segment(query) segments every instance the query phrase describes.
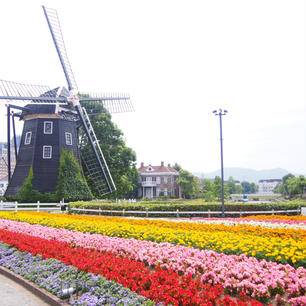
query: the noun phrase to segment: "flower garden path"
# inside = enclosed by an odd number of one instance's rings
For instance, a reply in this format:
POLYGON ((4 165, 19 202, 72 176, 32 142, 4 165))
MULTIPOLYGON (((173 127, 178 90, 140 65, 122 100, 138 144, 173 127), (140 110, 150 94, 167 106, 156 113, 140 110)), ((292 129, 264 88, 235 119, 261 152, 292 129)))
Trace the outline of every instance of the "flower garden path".
POLYGON ((26 306, 49 306, 49 305, 26 289, 22 286, 13 281, 6 277, 0 274, 0 305, 3 306, 21 306, 19 305, 26 306))

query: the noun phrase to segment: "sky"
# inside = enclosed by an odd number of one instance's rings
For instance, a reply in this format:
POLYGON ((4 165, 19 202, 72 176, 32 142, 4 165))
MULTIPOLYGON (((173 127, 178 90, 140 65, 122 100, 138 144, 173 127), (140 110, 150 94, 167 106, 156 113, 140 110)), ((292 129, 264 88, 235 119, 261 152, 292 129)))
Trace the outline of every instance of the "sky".
MULTIPOLYGON (((290 172, 306 174, 306 0, 298 0, 127 0, 47 1, 33 0, 23 1, 11 0, 0 2, 1 47, 0 52, 0 79, 55 87, 66 83, 46 22, 41 5, 57 9, 69 59, 80 91, 115 93, 129 93, 135 110, 131 113, 113 114, 113 120, 123 132, 127 145, 136 152, 138 163, 157 165, 162 161, 172 164, 176 162, 189 171, 208 172, 220 169, 220 140, 219 119, 211 112, 219 108, 228 110, 227 115, 222 117, 224 166, 260 169, 283 168, 290 172)), ((0 102, 0 140, 6 138, 5 102, 0 102)))

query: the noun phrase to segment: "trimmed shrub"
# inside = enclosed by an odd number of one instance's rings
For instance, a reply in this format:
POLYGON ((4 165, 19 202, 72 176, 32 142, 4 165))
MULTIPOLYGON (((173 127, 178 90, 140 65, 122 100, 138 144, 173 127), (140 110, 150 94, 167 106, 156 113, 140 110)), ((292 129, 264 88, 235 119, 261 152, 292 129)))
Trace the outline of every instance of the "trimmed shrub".
POLYGON ((74 157, 73 153, 67 151, 63 149, 61 153, 59 169, 58 183, 57 186, 56 196, 58 200, 63 199, 63 198, 67 201, 91 200, 93 197, 91 192, 83 175, 82 170, 80 166, 74 157))
MULTIPOLYGON (((165 212, 168 211, 172 212, 178 210, 181 216, 187 217, 192 215, 183 212, 198 211, 216 211, 220 212, 222 208, 222 204, 217 202, 208 203, 206 202, 195 200, 196 201, 177 200, 173 201, 169 200, 170 201, 159 201, 149 202, 143 201, 135 203, 113 203, 109 201, 74 202, 69 204, 70 208, 96 209, 107 210, 116 210, 120 211, 124 210, 129 211, 161 211, 165 212)), ((258 211, 283 210, 293 210, 300 209, 301 206, 305 206, 305 202, 299 201, 290 201, 292 202, 262 203, 225 203, 225 212, 234 211, 254 211, 255 214, 258 211)), ((239 214, 235 215, 229 214, 226 216, 239 216, 239 214)), ((168 216, 167 214, 162 214, 163 217, 168 216)), ((219 213, 214 216, 221 216, 219 213)), ((169 216, 174 216, 173 214, 169 214, 169 216)), ((197 216, 193 214, 192 216, 197 216)))
POLYGON ((21 188, 19 189, 18 194, 18 200, 23 203, 31 203, 35 202, 39 200, 41 194, 36 190, 33 190, 32 186, 33 174, 33 169, 31 166, 28 177, 25 179, 23 184, 21 188))

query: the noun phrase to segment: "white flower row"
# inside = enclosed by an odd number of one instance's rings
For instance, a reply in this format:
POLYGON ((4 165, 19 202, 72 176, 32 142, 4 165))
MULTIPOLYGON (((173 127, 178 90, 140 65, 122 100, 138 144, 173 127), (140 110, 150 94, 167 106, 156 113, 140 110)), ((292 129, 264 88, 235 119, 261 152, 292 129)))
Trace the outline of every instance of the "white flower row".
POLYGON ((274 228, 282 228, 295 229, 299 229, 306 230, 306 225, 304 224, 295 224, 279 223, 269 222, 268 220, 264 221, 242 220, 232 221, 234 220, 221 220, 223 219, 217 220, 213 220, 201 219, 203 220, 197 219, 199 220, 184 220, 184 222, 192 222, 200 224, 223 224, 227 226, 235 226, 241 224, 249 225, 254 226, 259 226, 273 229, 274 228))

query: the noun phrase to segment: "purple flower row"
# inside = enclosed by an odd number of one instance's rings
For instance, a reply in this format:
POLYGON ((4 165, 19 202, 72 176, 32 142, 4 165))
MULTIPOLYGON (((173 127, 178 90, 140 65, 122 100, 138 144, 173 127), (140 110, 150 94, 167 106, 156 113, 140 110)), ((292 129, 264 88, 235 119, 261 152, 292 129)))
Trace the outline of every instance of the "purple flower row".
POLYGON ((132 306, 138 306, 142 305, 149 306, 156 305, 155 303, 145 298, 134 293, 116 282, 107 280, 99 275, 95 275, 91 273, 86 273, 78 271, 78 269, 72 266, 68 266, 55 259, 49 259, 45 260, 38 256, 34 256, 25 252, 20 252, 16 249, 12 248, 8 245, 0 242, 0 265, 5 267, 17 274, 34 283, 40 287, 61 298, 68 298, 67 294, 63 294, 63 289, 73 286, 77 290, 82 293, 78 298, 73 300, 71 304, 75 306, 113 305, 132 306))
POLYGON ((31 225, 27 223, 0 219, 0 228, 4 228, 14 232, 22 233, 50 240, 54 239, 60 241, 73 245, 91 249, 95 249, 102 252, 111 252, 117 256, 129 257, 131 259, 141 261, 150 266, 159 266, 165 269, 170 269, 180 274, 186 275, 191 274, 195 277, 200 278, 205 283, 209 283, 213 285, 221 285, 228 291, 234 293, 244 291, 251 296, 269 297, 286 292, 291 297, 297 297, 305 294, 306 290, 306 269, 300 267, 296 269, 289 265, 283 265, 272 262, 268 262, 264 260, 260 261, 253 257, 220 254, 213 251, 203 250, 174 245, 167 243, 156 243, 148 241, 141 241, 134 239, 128 239, 109 237, 98 234, 94 234, 84 233, 62 229, 51 228, 39 225, 31 225))

